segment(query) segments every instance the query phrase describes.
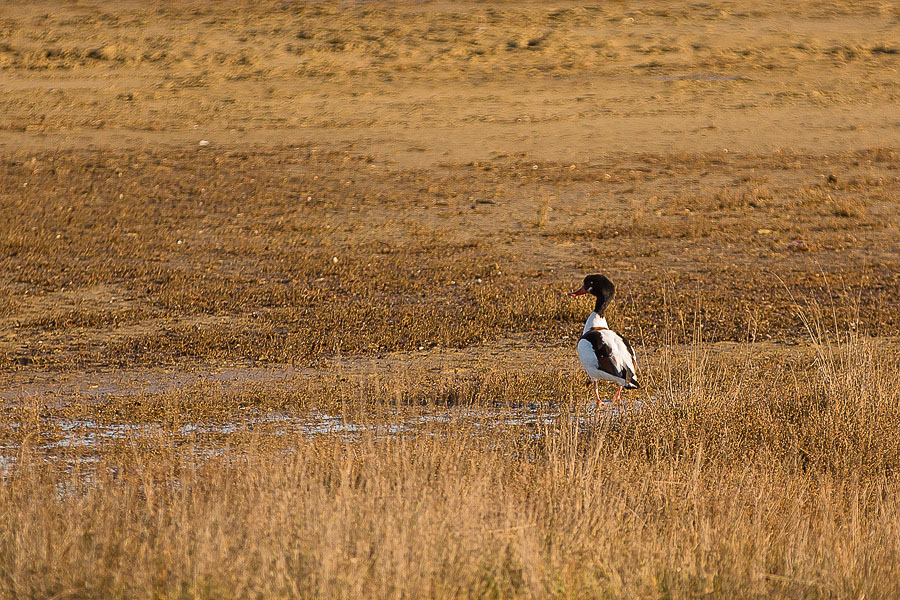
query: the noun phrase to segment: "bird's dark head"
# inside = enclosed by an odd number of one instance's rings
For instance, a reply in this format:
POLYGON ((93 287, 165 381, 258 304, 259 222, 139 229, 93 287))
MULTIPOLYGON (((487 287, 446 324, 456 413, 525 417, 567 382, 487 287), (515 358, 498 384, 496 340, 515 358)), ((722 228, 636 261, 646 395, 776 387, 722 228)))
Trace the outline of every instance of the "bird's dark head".
POLYGON ((606 307, 613 297, 615 292, 615 286, 607 277, 601 274, 593 274, 584 277, 582 288, 569 294, 571 296, 577 296, 585 294, 593 294, 597 299, 597 307, 595 311, 602 315, 606 307))
POLYGON ((601 274, 593 274, 584 277, 582 288, 569 294, 571 296, 578 296, 584 294, 589 293, 599 298, 603 298, 609 300, 614 296, 615 290, 614 284, 605 276, 601 274))

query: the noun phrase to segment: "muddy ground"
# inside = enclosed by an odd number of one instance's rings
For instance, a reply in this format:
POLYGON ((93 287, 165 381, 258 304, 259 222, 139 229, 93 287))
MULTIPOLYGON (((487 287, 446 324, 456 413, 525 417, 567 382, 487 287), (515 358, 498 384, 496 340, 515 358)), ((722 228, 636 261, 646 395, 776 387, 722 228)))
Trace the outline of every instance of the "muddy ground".
POLYGON ((43 2, 0 9, 0 388, 7 403, 34 396, 63 402, 78 397, 165 390, 206 380, 290 382, 295 386, 333 375, 558 370, 580 378, 572 346, 590 304, 565 297, 588 272, 605 272, 620 286, 611 324, 634 340, 641 360, 653 360, 661 348, 701 340, 719 353, 751 353, 781 361, 805 360, 816 329, 854 331, 890 343, 900 333, 898 203, 900 184, 900 48, 896 36, 900 11, 890 2, 768 2, 548 4, 523 2, 147 3, 43 2))

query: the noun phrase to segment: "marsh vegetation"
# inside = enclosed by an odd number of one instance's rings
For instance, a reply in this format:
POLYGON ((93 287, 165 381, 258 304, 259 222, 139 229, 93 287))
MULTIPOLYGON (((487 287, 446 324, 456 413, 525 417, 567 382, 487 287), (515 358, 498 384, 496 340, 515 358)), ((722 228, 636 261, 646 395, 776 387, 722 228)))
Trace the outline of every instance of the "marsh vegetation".
POLYGON ((900 335, 900 140, 896 139, 896 9, 886 3, 779 3, 573 7, 514 2, 497 5, 398 4, 109 5, 102 10, 54 3, 3 13, 0 53, 0 514, 0 598, 493 598, 896 597, 899 593, 900 335), (597 406, 573 351, 590 303, 566 297, 588 272, 604 272, 619 286, 609 323, 635 342, 642 386, 618 406, 597 406))

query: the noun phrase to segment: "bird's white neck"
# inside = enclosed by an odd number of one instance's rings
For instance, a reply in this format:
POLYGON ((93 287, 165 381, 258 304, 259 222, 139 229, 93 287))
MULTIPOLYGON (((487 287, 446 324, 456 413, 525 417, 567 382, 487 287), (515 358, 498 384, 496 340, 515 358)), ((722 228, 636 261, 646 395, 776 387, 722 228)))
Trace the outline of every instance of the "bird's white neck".
POLYGON ((592 312, 588 318, 586 322, 583 330, 583 334, 594 328, 602 327, 603 328, 609 328, 605 317, 599 315, 595 312, 592 312))

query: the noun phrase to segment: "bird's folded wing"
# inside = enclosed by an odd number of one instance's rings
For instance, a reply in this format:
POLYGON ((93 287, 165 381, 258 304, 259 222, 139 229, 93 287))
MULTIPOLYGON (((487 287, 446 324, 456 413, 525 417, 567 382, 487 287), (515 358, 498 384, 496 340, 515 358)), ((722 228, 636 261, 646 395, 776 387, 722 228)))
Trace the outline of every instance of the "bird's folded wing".
POLYGON ((581 337, 590 343, 597 361, 597 367, 598 369, 616 377, 622 378, 626 378, 626 369, 622 366, 617 364, 612 355, 612 348, 603 338, 601 331, 589 331, 581 337))

